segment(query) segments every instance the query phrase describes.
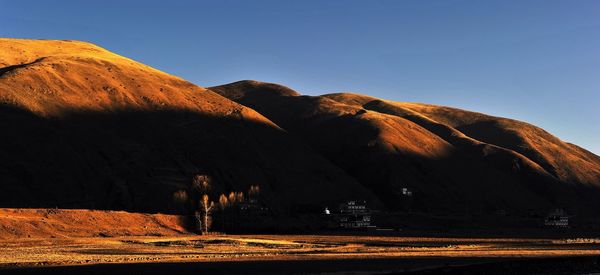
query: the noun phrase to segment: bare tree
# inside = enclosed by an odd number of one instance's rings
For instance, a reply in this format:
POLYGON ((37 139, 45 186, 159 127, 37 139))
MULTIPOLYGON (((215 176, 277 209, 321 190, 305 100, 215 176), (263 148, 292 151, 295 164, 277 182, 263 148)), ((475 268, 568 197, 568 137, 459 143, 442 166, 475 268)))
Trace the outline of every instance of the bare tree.
POLYGON ((211 220, 211 213, 214 207, 214 202, 210 201, 209 193, 212 188, 212 181, 210 177, 206 175, 195 175, 192 180, 192 182, 188 196, 190 202, 193 208, 194 214, 198 223, 198 226, 201 232, 206 233, 210 230, 211 220))
POLYGON ((230 204, 235 204, 236 202, 236 193, 234 192, 230 192, 230 194, 228 196, 228 200, 230 204))
POLYGON ((208 194, 208 193, 211 189, 211 181, 212 181, 210 177, 206 175, 195 175, 193 179, 192 184, 192 188, 195 192, 199 192, 201 194, 208 194))
POLYGON ((226 195, 225 194, 221 194, 219 198, 218 206, 220 210, 221 214, 221 230, 225 230, 225 226, 226 210, 229 207, 230 203, 226 195))
POLYGON ((184 190, 179 190, 174 193, 173 194, 173 201, 179 204, 183 204, 187 202, 189 198, 187 192, 184 190))
POLYGON ((240 203, 244 201, 244 196, 243 192, 238 192, 234 195, 236 196, 236 200, 239 204, 240 203))
POLYGON ((214 207, 214 202, 210 201, 208 194, 204 194, 200 202, 200 211, 202 215, 203 220, 202 223, 202 230, 204 234, 208 233, 209 229, 210 229, 212 220, 211 215, 211 213, 214 207))
POLYGON ((174 193, 173 194, 173 201, 178 210, 180 210, 183 212, 187 211, 186 210, 186 204, 188 203, 189 199, 188 193, 184 190, 179 190, 174 193))
POLYGON ((257 203, 259 199, 260 191, 260 187, 257 185, 251 185, 248 192, 248 198, 250 203, 257 203))
POLYGON ((229 201, 227 197, 223 194, 221 194, 219 198, 219 207, 222 211, 223 210, 228 207, 229 203, 229 201))

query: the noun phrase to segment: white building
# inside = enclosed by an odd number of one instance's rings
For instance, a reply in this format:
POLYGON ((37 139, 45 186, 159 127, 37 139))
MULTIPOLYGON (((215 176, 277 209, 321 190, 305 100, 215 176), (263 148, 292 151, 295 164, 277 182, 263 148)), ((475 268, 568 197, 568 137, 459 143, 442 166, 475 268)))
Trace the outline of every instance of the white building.
POLYGON ((371 210, 366 206, 366 202, 348 201, 348 202, 340 204, 339 221, 339 226, 342 228, 371 228, 376 227, 371 225, 371 210))
POLYGON ((563 209, 555 209, 555 210, 548 214, 544 222, 545 226, 561 228, 565 228, 569 226, 569 217, 563 209))

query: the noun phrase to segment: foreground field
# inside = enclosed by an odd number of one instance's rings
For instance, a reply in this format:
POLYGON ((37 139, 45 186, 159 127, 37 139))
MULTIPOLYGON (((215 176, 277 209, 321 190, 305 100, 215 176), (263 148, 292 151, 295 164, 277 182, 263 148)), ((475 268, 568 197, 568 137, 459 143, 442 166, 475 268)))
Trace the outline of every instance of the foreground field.
MULTIPOLYGON (((368 236, 252 235, 195 236, 191 235, 171 237, 151 237, 147 236, 127 237, 64 238, 44 239, 5 240, 0 242, 0 265, 4 271, 33 271, 32 267, 92 265, 91 269, 98 268, 104 270, 109 267, 127 267, 119 265, 110 266, 97 264, 181 263, 181 265, 169 265, 175 269, 180 268, 192 268, 191 263, 197 263, 199 271, 211 267, 218 271, 228 270, 231 274, 236 270, 227 269, 225 263, 235 262, 234 266, 240 268, 245 265, 269 267, 269 265, 284 266, 293 272, 304 273, 311 273, 316 271, 306 267, 311 266, 320 271, 360 271, 370 272, 377 271, 386 272, 413 271, 453 265, 461 266, 510 260, 517 258, 531 258, 600 256, 600 239, 487 239, 453 238, 388 237, 368 236)), ((38 269, 50 272, 55 269, 38 269)))
MULTIPOLYGON (((173 215, 131 213, 119 211, 70 210, 57 209, 0 209, 0 274, 129 274, 190 274, 199 272, 205 274, 306 274, 347 273, 438 272, 441 267, 447 272, 466 273, 460 268, 479 268, 489 274, 497 274, 521 272, 543 274, 562 270, 566 273, 600 271, 600 239, 595 238, 559 237, 530 238, 531 234, 520 234, 518 238, 501 238, 411 237, 397 235, 401 232, 388 232, 394 236, 372 236, 365 232, 342 232, 319 235, 218 235, 200 236, 189 232, 182 217, 173 215)), ((406 232, 401 234, 420 234, 406 232)))

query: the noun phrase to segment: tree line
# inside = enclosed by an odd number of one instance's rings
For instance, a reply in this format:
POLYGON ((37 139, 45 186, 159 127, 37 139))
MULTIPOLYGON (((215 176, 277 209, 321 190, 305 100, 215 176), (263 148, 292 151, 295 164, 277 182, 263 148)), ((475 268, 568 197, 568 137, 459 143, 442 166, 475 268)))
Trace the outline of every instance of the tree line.
POLYGON ((232 191, 228 193, 220 193, 217 200, 213 200, 214 194, 212 191, 212 179, 206 175, 195 175, 192 180, 190 187, 186 190, 179 190, 173 194, 173 200, 179 205, 183 207, 185 211, 193 215, 197 227, 203 234, 207 234, 211 230, 213 223, 213 214, 219 213, 220 226, 222 230, 226 228, 228 224, 233 224, 236 214, 239 214, 239 205, 247 203, 256 203, 260 194, 260 187, 257 185, 252 185, 247 192, 247 196, 242 192, 232 191))

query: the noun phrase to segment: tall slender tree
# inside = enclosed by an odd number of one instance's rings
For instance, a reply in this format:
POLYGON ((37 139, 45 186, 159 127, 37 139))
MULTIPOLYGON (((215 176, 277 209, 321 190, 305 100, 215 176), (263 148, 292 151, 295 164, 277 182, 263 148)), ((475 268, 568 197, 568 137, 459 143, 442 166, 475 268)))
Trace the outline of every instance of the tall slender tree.
POLYGON ((206 175, 195 175, 193 178, 191 188, 191 193, 195 195, 190 198, 195 209, 197 210, 194 211, 197 222, 198 221, 200 230, 205 234, 210 230, 211 222, 211 214, 214 207, 214 202, 210 201, 209 193, 212 188, 212 181, 210 177, 206 175))
POLYGON ((220 210, 221 214, 221 230, 225 230, 225 226, 226 210, 229 207, 230 203, 226 195, 225 194, 221 194, 219 198, 218 206, 220 210))
POLYGON ((211 214, 214 207, 214 202, 210 201, 208 194, 204 194, 201 199, 200 202, 200 211, 202 215, 203 220, 202 225, 202 230, 204 234, 207 234, 211 226, 212 221, 211 214))

